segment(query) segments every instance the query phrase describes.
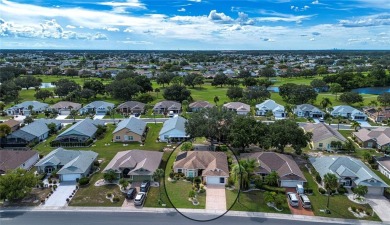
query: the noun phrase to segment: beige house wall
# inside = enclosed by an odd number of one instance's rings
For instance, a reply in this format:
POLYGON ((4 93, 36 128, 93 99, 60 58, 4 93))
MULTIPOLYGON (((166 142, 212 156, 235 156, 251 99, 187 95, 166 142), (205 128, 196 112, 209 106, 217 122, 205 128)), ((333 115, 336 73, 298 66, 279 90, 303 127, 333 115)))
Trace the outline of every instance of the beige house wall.
POLYGON ((330 150, 330 148, 331 147, 327 148, 329 144, 330 147, 331 142, 334 141, 340 141, 340 140, 334 137, 331 137, 317 142, 312 142, 313 150, 330 150), (320 147, 320 143, 322 143, 322 147, 320 147))
POLYGON ((128 130, 128 129, 125 128, 113 134, 113 142, 142 142, 142 136, 128 130), (125 139, 125 135, 129 136, 133 136, 133 140, 131 141, 126 141, 125 139), (119 139, 117 139, 117 136, 119 136, 119 139))

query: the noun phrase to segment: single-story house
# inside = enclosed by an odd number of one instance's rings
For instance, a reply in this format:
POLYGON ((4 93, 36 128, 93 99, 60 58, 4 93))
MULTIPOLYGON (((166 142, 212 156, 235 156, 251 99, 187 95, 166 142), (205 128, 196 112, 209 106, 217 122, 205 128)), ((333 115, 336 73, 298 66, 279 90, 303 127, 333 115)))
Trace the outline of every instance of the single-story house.
POLYGON ((170 112, 171 111, 175 114, 179 114, 181 111, 181 103, 173 101, 163 101, 156 103, 154 107, 153 108, 154 113, 159 114, 166 114, 170 112))
POLYGON ((227 158, 226 154, 223 152, 201 151, 186 151, 188 152, 183 152, 177 155, 176 159, 173 165, 173 169, 175 173, 183 173, 187 177, 194 177, 201 176, 203 180, 207 184, 214 184, 225 185, 229 176, 229 172, 227 158))
POLYGON ((9 119, 9 120, 3 122, 3 124, 4 124, 8 125, 11 129, 11 132, 13 132, 20 128, 20 126, 21 122, 13 119, 9 119))
POLYGON ((278 104, 273 100, 269 99, 257 105, 256 106, 256 115, 259 116, 266 116, 267 112, 272 112, 272 113, 276 120, 277 119, 282 119, 286 117, 285 109, 283 105, 278 104))
POLYGON ((13 170, 19 168, 29 170, 39 159, 39 155, 37 151, 31 150, 27 151, 21 150, 0 150, 0 175, 5 173, 9 170, 13 170))
POLYGON ((62 148, 58 148, 52 151, 38 162, 35 166, 39 173, 46 173, 50 174, 54 171, 58 170, 56 175, 59 175, 61 181, 75 181, 83 177, 87 177, 92 171, 94 161, 97 159, 98 153, 92 151, 82 150, 67 150, 62 148))
POLYGON ((187 120, 185 118, 178 116, 174 116, 176 117, 171 118, 164 122, 163 126, 159 133, 159 140, 162 142, 178 142, 187 140, 190 137, 188 136, 185 130, 185 124, 187 120))
POLYGON ((73 110, 79 111, 80 110, 82 106, 81 104, 68 101, 61 101, 49 107, 53 110, 57 111, 59 115, 69 115, 72 109, 73 110))
POLYGON ((93 138, 94 140, 96 133, 97 129, 98 130, 97 126, 99 125, 104 126, 104 121, 100 120, 93 120, 89 118, 80 121, 76 123, 57 136, 51 143, 52 146, 82 146, 89 145, 93 138))
POLYGON ((122 120, 120 123, 119 122, 116 128, 113 132, 113 141, 116 142, 143 142, 145 138, 146 134, 146 128, 147 128, 146 124, 143 120, 133 117, 122 120))
POLYGON ((363 113, 363 112, 352 107, 347 105, 338 105, 340 106, 335 106, 331 112, 330 113, 333 117, 341 116, 344 118, 350 119, 358 121, 363 121, 367 120, 367 115, 363 113))
POLYGON ((145 104, 137 101, 128 101, 119 105, 117 108, 122 114, 144 114, 145 112, 145 104))
POLYGON ((385 188, 390 187, 361 161, 357 159, 351 157, 343 156, 325 156, 321 157, 314 157, 308 158, 313 166, 320 175, 323 181, 325 174, 330 173, 334 174, 338 177, 338 182, 346 187, 354 187, 360 185, 367 186, 368 190, 368 194, 375 195, 383 195, 385 188))
POLYGON ((382 122, 389 119, 390 117, 390 108, 385 108, 381 110, 378 110, 381 108, 369 107, 365 107, 364 106, 363 111, 372 121, 378 122, 382 122))
POLYGON ((332 146, 332 142, 339 142, 344 143, 346 140, 347 142, 346 138, 335 129, 328 125, 324 123, 319 123, 315 124, 309 123, 305 125, 304 124, 303 129, 307 132, 311 132, 313 135, 310 144, 311 148, 315 150, 326 150, 328 151, 333 150, 335 146, 332 146))
POLYGON ((299 167, 292 157, 288 155, 271 152, 255 152, 253 153, 244 153, 240 155, 242 159, 255 159, 259 166, 255 167, 255 173, 264 177, 271 173, 271 172, 276 171, 279 176, 279 187, 296 187, 297 184, 303 185, 307 181, 299 167))
POLYGON ((39 119, 13 132, 6 137, 6 143, 10 145, 15 144, 22 145, 26 145, 30 143, 36 142, 40 142, 48 138, 50 130, 47 125, 52 123, 56 125, 56 130, 60 130, 62 126, 60 121, 53 119, 39 119))
POLYGON ((15 105, 10 108, 9 108, 4 111, 8 114, 6 115, 23 115, 27 116, 31 114, 30 109, 29 111, 29 106, 33 106, 32 111, 38 113, 45 111, 49 106, 48 104, 39 102, 40 101, 26 101, 19 104, 15 105))
POLYGON ((191 112, 195 112, 199 111, 203 109, 210 108, 214 107, 215 106, 211 104, 207 101, 198 101, 194 102, 190 104, 189 103, 189 108, 191 112))
POLYGON ((239 115, 247 115, 250 111, 250 105, 244 103, 238 102, 230 102, 223 105, 224 108, 230 111, 234 111, 235 112, 239 115))
POLYGON ((102 172, 106 172, 112 170, 118 174, 118 178, 129 178, 133 181, 141 181, 146 180, 153 181, 153 174, 159 167, 160 163, 162 159, 163 153, 161 152, 142 150, 129 150, 127 151, 122 151, 118 152, 105 168, 102 172))
POLYGON ((382 157, 376 158, 376 162, 378 163, 378 170, 384 175, 388 178, 390 179, 390 158, 389 156, 386 156, 382 157))
POLYGON ((107 102, 103 101, 95 101, 88 104, 79 110, 80 114, 94 113, 96 115, 106 115, 109 110, 109 109, 113 109, 115 105, 112 103, 107 102))
POLYGON ((294 110, 294 114, 295 114, 299 117, 316 118, 320 118, 324 116, 325 114, 325 113, 316 107, 310 104, 300 104, 302 105, 297 105, 294 110))
POLYGON ((377 127, 379 128, 371 129, 363 128, 356 132, 352 133, 355 138, 355 139, 362 147, 367 148, 375 148, 382 149, 382 148, 390 146, 390 128, 386 127, 377 127))

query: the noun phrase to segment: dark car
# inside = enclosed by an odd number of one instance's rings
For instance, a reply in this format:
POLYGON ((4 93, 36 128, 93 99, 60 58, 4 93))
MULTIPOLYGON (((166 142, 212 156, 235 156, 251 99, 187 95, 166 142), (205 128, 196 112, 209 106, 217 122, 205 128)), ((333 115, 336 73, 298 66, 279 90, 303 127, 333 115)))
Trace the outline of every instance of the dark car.
POLYGON ((140 187, 140 192, 144 192, 145 193, 149 190, 150 186, 150 181, 143 181, 140 187))
POLYGON ((134 205, 137 206, 142 206, 145 200, 146 196, 146 194, 141 192, 137 194, 134 200, 134 205))
POLYGON ((134 195, 135 196, 137 192, 135 188, 130 188, 126 194, 126 198, 129 199, 134 199, 134 195))

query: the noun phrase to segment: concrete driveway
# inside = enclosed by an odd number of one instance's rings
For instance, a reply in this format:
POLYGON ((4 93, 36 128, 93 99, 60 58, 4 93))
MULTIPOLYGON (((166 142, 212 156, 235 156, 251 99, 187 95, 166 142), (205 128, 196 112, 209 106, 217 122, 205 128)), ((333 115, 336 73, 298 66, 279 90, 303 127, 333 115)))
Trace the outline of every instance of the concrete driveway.
POLYGON ((58 115, 56 118, 56 120, 63 120, 67 118, 69 116, 67 115, 58 115))
POLYGON ((223 185, 207 185, 206 194, 206 210, 219 210, 226 211, 226 199, 225 186, 223 185))
POLYGON ((93 118, 94 120, 99 119, 100 119, 100 120, 104 118, 105 115, 95 115, 93 118))
MULTIPOLYGON (((293 207, 289 204, 287 195, 286 197, 287 199, 287 203, 292 214, 295 215, 301 215, 314 216, 314 212, 310 209, 306 209, 302 207, 302 203, 300 199, 299 200, 299 206, 297 207, 293 207)), ((297 193, 295 188, 286 188, 286 192, 290 192, 297 193)), ((297 196, 299 199, 298 193, 297 196)))
POLYGON ((365 197, 366 199, 366 200, 383 222, 390 222, 390 215, 389 211, 390 207, 390 203, 388 199, 383 196, 379 196, 369 195, 365 197))
MULTIPOLYGON (((141 208, 143 208, 141 207, 143 206, 139 207, 134 206, 134 199, 126 199, 125 197, 124 203, 123 201, 122 208, 132 209, 141 208)), ((132 182, 131 186, 132 188, 136 188, 138 194, 140 191, 140 187, 142 182, 132 182)), ((135 194, 134 198, 136 196, 135 194)), ((146 199, 145 200, 146 202, 146 199)))
POLYGON ((371 125, 366 121, 357 121, 359 122, 361 127, 371 127, 371 125))
POLYGON ((45 203, 45 206, 66 206, 67 203, 66 200, 72 193, 76 188, 76 182, 61 182, 59 186, 57 188, 45 203))

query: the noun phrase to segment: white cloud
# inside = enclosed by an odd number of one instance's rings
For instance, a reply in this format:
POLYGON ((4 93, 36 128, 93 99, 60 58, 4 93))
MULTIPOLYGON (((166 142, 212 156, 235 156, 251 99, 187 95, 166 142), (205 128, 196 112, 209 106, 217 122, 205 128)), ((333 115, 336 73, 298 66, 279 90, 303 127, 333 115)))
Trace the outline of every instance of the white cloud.
POLYGON ((390 1, 388 0, 357 0, 361 5, 359 6, 370 8, 390 9, 390 1))
POLYGON ((125 32, 130 33, 134 31, 129 27, 124 30, 122 31, 125 32))
POLYGON ((67 25, 66 28, 71 29, 75 29, 76 27, 72 25, 67 25))
POLYGON ((127 40, 129 41, 120 41, 118 42, 126 44, 139 45, 151 45, 154 43, 147 41, 133 41, 127 40))
POLYGON ((202 0, 189 0, 187 1, 194 2, 200 3, 202 0))
POLYGON ((219 13, 215 10, 211 10, 209 14, 208 19, 209 19, 213 21, 230 22, 232 21, 232 18, 226 15, 222 12, 223 13, 219 13))
POLYGON ((237 20, 240 24, 247 25, 252 25, 256 22, 252 19, 249 19, 249 18, 248 14, 246 14, 242 12, 238 12, 238 16, 237 20))
POLYGON ((107 36, 104 34, 97 32, 99 33, 97 33, 94 35, 92 37, 93 40, 108 40, 107 36))
POLYGON ((348 20, 341 20, 340 19, 339 24, 345 27, 362 27, 381 26, 386 26, 390 25, 390 13, 382 13, 384 14, 380 14, 369 16, 364 16, 348 20))
POLYGON ((145 5, 138 0, 128 0, 124 2, 116 2, 112 1, 108 2, 103 2, 97 4, 102 5, 103 5, 115 7, 120 7, 133 8, 137 8, 146 9, 145 5))
POLYGON ((291 5, 290 8, 292 10, 297 11, 295 12, 301 11, 305 11, 309 9, 310 7, 306 5, 302 7, 301 8, 297 6, 291 5))
POLYGON ((185 8, 181 8, 176 11, 182 12, 185 12, 187 10, 185 8))
POLYGON ((120 31, 119 28, 109 27, 105 27, 102 29, 112 32, 116 32, 120 31))
POLYGON ((315 5, 320 3, 319 0, 316 0, 314 1, 310 4, 314 4, 315 5))
POLYGON ((312 41, 315 41, 315 38, 311 38, 308 40, 312 41))

